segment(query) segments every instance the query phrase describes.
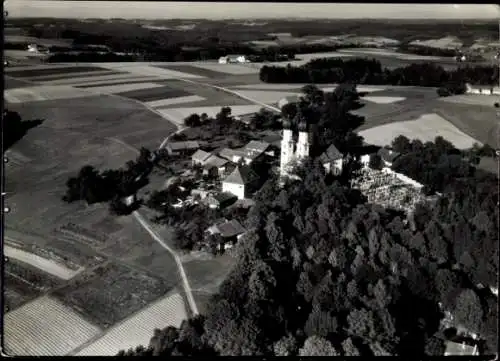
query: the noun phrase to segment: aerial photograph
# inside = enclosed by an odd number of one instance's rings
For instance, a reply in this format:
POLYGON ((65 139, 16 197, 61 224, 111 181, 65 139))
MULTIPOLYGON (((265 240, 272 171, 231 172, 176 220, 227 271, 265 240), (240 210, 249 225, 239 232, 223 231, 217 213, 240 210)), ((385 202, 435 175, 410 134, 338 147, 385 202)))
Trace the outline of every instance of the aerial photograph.
POLYGON ((498 354, 498 330, 500 147, 500 6, 483 4, 418 4, 75 1, 9 0, 4 2, 2 162, 2 354, 12 356, 390 356, 412 357, 445 356, 493 356, 498 354))

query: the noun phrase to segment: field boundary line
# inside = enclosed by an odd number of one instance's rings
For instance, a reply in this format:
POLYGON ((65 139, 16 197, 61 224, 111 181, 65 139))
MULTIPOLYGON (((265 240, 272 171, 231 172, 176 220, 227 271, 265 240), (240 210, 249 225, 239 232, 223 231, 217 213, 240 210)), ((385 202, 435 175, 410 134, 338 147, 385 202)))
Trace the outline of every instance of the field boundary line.
POLYGON ((184 290, 191 310, 194 315, 199 315, 198 309, 193 296, 185 270, 179 256, 171 247, 166 244, 163 240, 151 227, 140 213, 137 210, 132 213, 136 219, 141 225, 151 236, 157 242, 172 255, 175 260, 181 276, 184 290))

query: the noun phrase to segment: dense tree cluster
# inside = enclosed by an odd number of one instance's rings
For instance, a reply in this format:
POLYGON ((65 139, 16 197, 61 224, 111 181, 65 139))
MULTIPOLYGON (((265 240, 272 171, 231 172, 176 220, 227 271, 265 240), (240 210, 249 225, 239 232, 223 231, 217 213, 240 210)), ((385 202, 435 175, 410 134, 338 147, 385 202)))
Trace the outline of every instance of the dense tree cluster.
MULTIPOLYGON (((443 355, 445 337, 440 326, 445 311, 452 312, 456 324, 480 335, 484 353, 492 354, 497 348, 496 301, 488 287, 495 287, 498 270, 498 248, 495 241, 498 230, 498 197, 487 179, 465 169, 454 156, 461 157, 448 142, 438 137, 434 143, 423 144, 399 137, 393 144, 418 179, 428 179, 444 187, 442 196, 433 204, 422 204, 408 217, 403 213, 366 203, 366 197, 340 179, 327 176, 321 163, 312 157, 296 170, 301 180, 290 180, 282 188, 273 176, 254 197, 255 204, 248 213, 244 224, 249 231, 236 246, 237 264, 208 304, 206 314, 184 322, 179 330, 171 327, 157 331, 147 347, 120 353, 130 355, 283 355, 315 356, 382 355, 421 356, 443 355), (454 172, 455 180, 448 180, 444 175, 420 176, 410 157, 417 157, 416 148, 435 173, 454 172)), ((302 116, 319 119, 323 116, 325 96, 312 86, 304 88, 304 96, 292 119, 302 116)), ((352 87, 342 86, 336 91, 337 109, 354 104, 356 97, 352 87)), ((349 127, 333 116, 328 124, 348 132, 349 127)), ((426 168, 422 165, 418 171, 426 173, 426 168)))
POLYGON ((373 59, 359 58, 345 60, 341 58, 324 58, 313 60, 303 66, 293 66, 289 65, 285 67, 275 66, 263 66, 260 71, 260 78, 263 82, 272 83, 351 83, 380 85, 384 84, 409 86, 442 87, 450 93, 456 94, 465 91, 464 83, 488 85, 496 84, 498 77, 498 67, 488 66, 461 67, 451 71, 446 71, 443 67, 430 63, 413 64, 395 69, 384 69, 379 61, 373 59))
MULTIPOLYGON (((195 355, 202 350, 221 355, 421 355, 441 355, 444 347, 438 324, 443 317, 438 302, 453 313, 460 324, 490 340, 487 346, 491 353, 497 329, 487 319, 494 316, 496 307, 489 296, 476 289, 474 277, 464 265, 452 267, 453 252, 448 245, 457 239, 448 240, 442 233, 441 225, 430 210, 421 208, 415 231, 405 222, 402 214, 367 204, 361 194, 336 182, 329 183, 320 164, 309 162, 302 182, 291 182, 280 189, 273 179, 264 186, 255 198, 256 204, 247 216, 246 226, 253 230, 237 246, 238 263, 209 304, 206 315, 190 321, 200 323, 195 333, 186 321, 179 330, 168 328, 156 332, 145 354, 166 355, 195 355), (190 333, 190 345, 180 334, 190 333)), ((484 243, 485 234, 481 233, 475 245, 484 243)), ((456 233, 455 237, 463 238, 463 234, 456 233)), ((464 232, 462 228, 449 232, 464 232)))
POLYGON ((127 162, 126 167, 115 170, 107 170, 100 172, 92 166, 88 165, 81 168, 77 176, 69 178, 66 184, 67 188, 66 193, 63 197, 64 201, 70 203, 76 201, 84 200, 89 204, 104 202, 110 201, 110 209, 112 213, 119 214, 127 214, 138 204, 128 205, 125 203, 124 198, 134 196, 138 190, 148 182, 147 176, 151 171, 153 166, 151 152, 145 148, 141 148, 140 154, 136 160, 127 162))
POLYGON ((18 141, 32 128, 42 124, 44 121, 39 119, 35 120, 27 120, 23 121, 19 113, 12 111, 7 110, 9 109, 4 109, 2 122, 3 124, 2 134, 3 140, 3 147, 2 152, 8 149, 14 144, 18 141))

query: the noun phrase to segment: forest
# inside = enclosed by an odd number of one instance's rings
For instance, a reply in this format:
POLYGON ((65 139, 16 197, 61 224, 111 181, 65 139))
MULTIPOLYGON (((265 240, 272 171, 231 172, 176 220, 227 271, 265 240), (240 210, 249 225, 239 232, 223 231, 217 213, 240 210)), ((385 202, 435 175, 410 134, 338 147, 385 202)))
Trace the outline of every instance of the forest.
POLYGON ((464 66, 451 71, 446 71, 443 67, 430 63, 413 64, 403 67, 392 69, 383 68, 380 62, 374 59, 362 58, 347 59, 335 58, 320 58, 311 61, 301 66, 263 66, 260 71, 260 80, 267 83, 353 83, 360 84, 406 86, 437 87, 451 94, 460 94, 465 92, 465 83, 494 86, 498 81, 498 67, 490 66, 464 66))
MULTIPOLYGON (((425 143, 398 137, 392 146, 403 154, 394 168, 425 183, 429 190, 439 190, 442 196, 433 204, 421 204, 409 215, 369 203, 360 192, 350 187, 349 178, 356 176, 356 166, 344 172, 343 178, 325 175, 323 167, 314 156, 296 170, 301 180, 290 180, 281 188, 276 177, 271 177, 254 197, 255 203, 243 222, 249 231, 235 247, 236 265, 209 303, 206 312, 183 322, 179 328, 171 327, 155 331, 149 344, 121 351, 119 355, 204 356, 216 355, 225 356, 249 355, 260 356, 286 355, 311 356, 391 355, 418 357, 443 355, 446 341, 456 339, 459 328, 479 335, 481 354, 495 354, 497 347, 497 299, 489 287, 497 287, 498 253, 496 238, 498 231, 498 194, 490 191, 496 186, 497 177, 480 172, 448 142, 441 138, 425 143), (448 311, 454 316, 454 325, 445 329, 439 325, 448 311)), ((342 103, 347 110, 354 106, 355 98, 346 86, 337 91, 339 103, 333 107, 335 97, 330 95, 329 106, 325 106, 328 95, 309 85, 305 99, 293 118, 307 116, 344 130, 344 137, 328 139, 350 153, 349 123, 341 121, 346 112, 334 112, 342 103)))

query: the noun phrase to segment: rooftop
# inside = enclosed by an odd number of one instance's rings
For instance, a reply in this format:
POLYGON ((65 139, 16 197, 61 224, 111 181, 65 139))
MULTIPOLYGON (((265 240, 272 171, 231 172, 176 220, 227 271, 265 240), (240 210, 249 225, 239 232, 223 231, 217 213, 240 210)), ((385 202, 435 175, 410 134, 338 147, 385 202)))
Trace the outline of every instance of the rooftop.
POLYGON ((215 155, 210 155, 205 161, 205 162, 204 166, 209 167, 216 167, 218 168, 223 166, 228 163, 228 160, 226 159, 221 158, 215 155))
POLYGON ((248 150, 262 153, 266 151, 269 148, 270 144, 266 142, 261 141, 251 140, 245 147, 245 149, 248 150))
POLYGON ((232 173, 223 181, 226 183, 231 183, 235 184, 244 185, 251 183, 257 179, 258 179, 258 176, 250 167, 246 166, 239 166, 241 167, 236 167, 232 173))
POLYGON ((221 236, 225 238, 233 237, 244 233, 246 231, 245 230, 241 224, 236 220, 232 220, 227 222, 219 224, 216 227, 221 236))
POLYGON ((245 152, 243 150, 237 149, 236 149, 225 148, 220 151, 219 152, 219 156, 225 158, 232 161, 234 156, 240 157, 240 158, 245 156, 245 152))
POLYGON ((213 155, 203 150, 197 150, 192 156, 192 160, 195 160, 200 162, 204 162, 213 155))
POLYGON ((333 161, 338 160, 343 158, 343 154, 336 148, 334 144, 331 144, 327 149, 320 157, 321 162, 326 163, 330 161, 333 161))

